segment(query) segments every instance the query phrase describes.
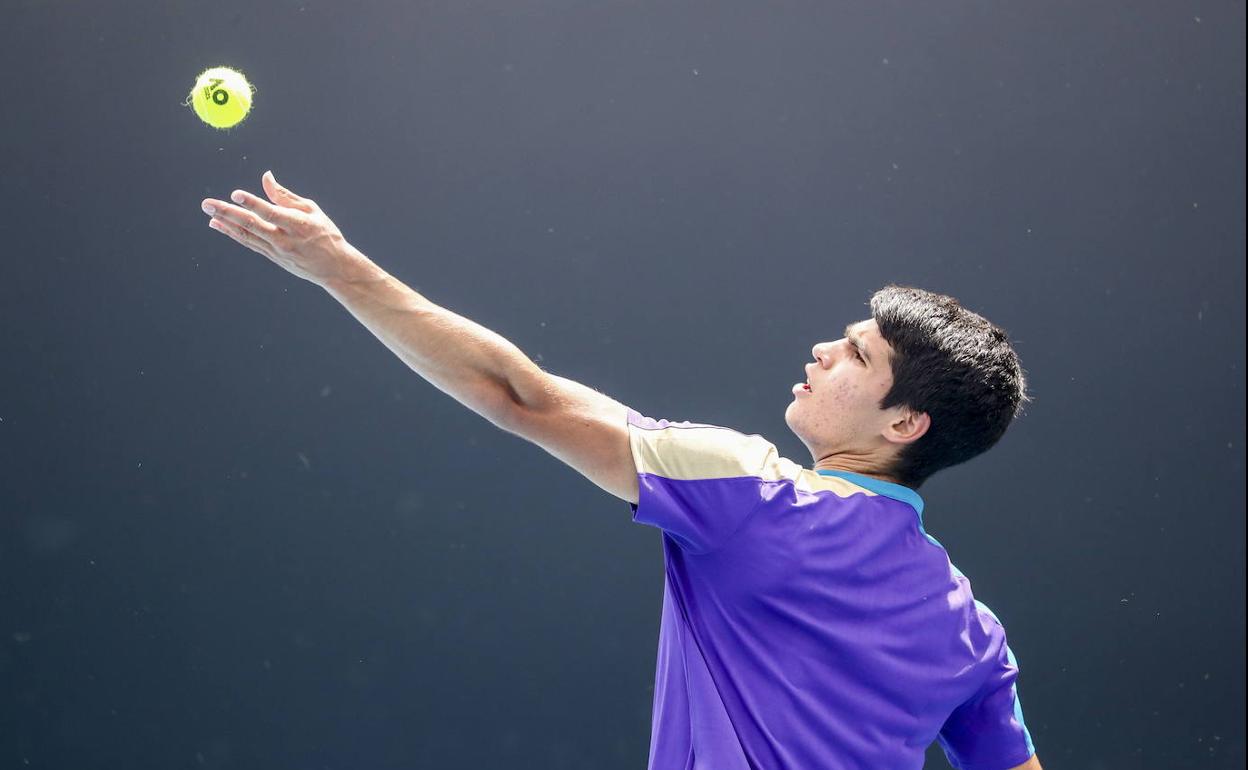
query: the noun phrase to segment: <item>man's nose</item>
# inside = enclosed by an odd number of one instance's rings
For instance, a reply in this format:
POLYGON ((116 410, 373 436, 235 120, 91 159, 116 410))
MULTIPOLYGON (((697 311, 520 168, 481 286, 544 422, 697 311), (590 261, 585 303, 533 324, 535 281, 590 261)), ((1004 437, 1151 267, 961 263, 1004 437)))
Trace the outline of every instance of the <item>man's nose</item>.
POLYGON ((812 355, 820 365, 822 367, 826 367, 833 357, 832 350, 837 343, 818 343, 812 349, 812 355))

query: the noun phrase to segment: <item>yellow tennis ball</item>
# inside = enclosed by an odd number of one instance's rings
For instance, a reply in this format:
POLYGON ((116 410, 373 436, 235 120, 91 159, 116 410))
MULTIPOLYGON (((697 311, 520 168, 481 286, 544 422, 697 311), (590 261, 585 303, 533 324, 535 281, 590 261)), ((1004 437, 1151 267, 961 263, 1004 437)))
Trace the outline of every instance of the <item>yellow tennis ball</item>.
POLYGON ((254 87, 250 85, 242 73, 226 67, 213 67, 200 74, 187 100, 201 120, 218 129, 230 128, 243 120, 250 110, 254 87))

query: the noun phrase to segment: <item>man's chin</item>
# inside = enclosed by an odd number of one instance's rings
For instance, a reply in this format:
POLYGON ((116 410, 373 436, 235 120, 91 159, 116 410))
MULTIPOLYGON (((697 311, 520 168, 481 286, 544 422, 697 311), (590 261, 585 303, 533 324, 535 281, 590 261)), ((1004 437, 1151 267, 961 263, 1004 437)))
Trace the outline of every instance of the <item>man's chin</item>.
POLYGON ((796 399, 795 401, 790 402, 786 408, 784 415, 785 422, 789 429, 796 434, 798 432, 794 425, 792 417, 794 409, 796 405, 796 399))
POLYGON ((808 445, 802 426, 794 418, 794 413, 795 403, 789 405, 785 413, 785 422, 790 431, 802 441, 802 443, 808 445))

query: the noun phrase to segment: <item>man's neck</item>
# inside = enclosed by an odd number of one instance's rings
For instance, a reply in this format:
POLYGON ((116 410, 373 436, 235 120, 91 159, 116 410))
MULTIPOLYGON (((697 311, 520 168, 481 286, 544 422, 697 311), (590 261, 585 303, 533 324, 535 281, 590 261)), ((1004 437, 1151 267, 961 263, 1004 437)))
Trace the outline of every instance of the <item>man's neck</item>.
POLYGON ((838 470, 867 476, 891 483, 898 484, 897 480, 880 472, 878 461, 863 457, 842 454, 828 456, 820 459, 814 463, 812 470, 838 470))

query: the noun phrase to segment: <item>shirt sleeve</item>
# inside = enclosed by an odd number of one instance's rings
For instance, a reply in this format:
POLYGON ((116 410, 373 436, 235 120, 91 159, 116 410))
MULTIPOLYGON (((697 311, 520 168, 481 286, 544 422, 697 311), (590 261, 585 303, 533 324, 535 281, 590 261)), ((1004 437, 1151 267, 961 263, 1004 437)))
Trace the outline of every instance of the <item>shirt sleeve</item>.
POLYGON ((706 554, 724 544, 741 526, 762 500, 765 482, 779 478, 777 464, 779 457, 775 446, 758 435, 748 435, 720 426, 652 419, 630 409, 628 416, 629 443, 639 481, 639 502, 630 505, 634 521, 661 529, 683 549, 694 554, 706 554))
POLYGON ((958 770, 1006 770, 1025 763, 1035 752, 1033 741, 1025 723, 1016 685, 1019 669, 1016 658, 1004 639, 1004 632, 997 621, 1001 641, 993 660, 988 678, 976 694, 953 711, 940 731, 938 739, 951 765, 958 770))

